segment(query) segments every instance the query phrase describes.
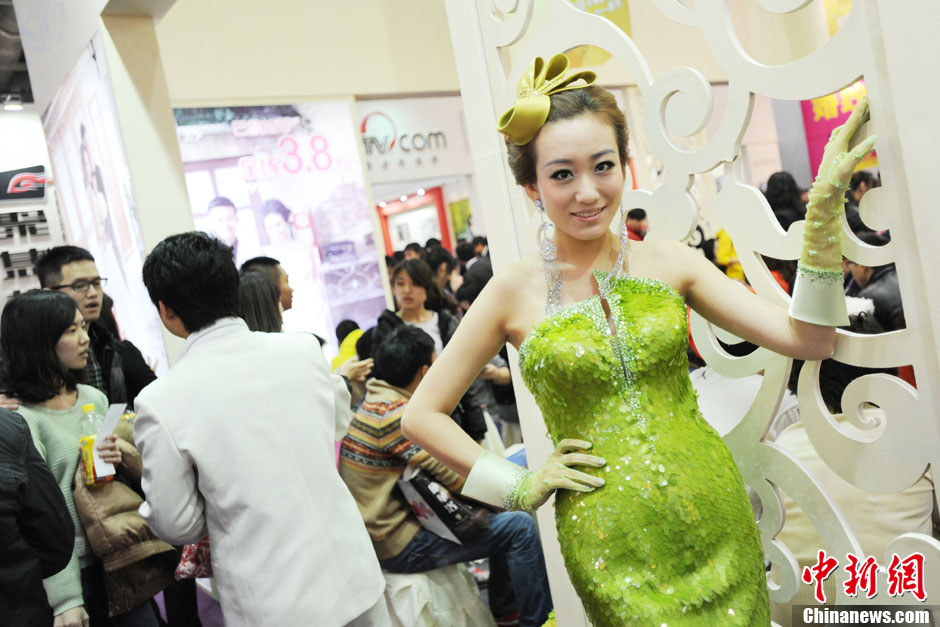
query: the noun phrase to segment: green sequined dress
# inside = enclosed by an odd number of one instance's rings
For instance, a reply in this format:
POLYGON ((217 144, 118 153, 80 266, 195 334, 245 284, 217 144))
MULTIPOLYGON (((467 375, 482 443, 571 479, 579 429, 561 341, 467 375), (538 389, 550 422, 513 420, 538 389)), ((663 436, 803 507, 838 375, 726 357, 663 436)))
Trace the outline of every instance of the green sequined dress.
POLYGON ((567 437, 593 442, 592 453, 604 457, 609 465, 600 469, 578 468, 605 478, 605 486, 587 494, 563 489, 556 493, 556 525, 566 568, 594 627, 619 625, 657 626, 770 625, 769 610, 761 541, 740 474, 725 443, 701 416, 688 374, 686 309, 681 295, 664 282, 626 277, 615 280, 605 301, 596 296, 551 314, 534 328, 520 348, 521 373, 540 408, 554 444, 567 437), (606 303, 615 332, 604 314, 606 303))

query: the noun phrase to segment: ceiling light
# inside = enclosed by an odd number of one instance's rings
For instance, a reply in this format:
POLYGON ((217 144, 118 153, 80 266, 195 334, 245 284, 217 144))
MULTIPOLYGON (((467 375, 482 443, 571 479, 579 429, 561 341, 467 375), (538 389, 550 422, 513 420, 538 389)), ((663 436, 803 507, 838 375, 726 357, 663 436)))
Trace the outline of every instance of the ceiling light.
POLYGON ((2 102, 4 110, 9 111, 21 111, 23 108, 21 95, 9 94, 4 96, 0 96, 0 102, 2 102))

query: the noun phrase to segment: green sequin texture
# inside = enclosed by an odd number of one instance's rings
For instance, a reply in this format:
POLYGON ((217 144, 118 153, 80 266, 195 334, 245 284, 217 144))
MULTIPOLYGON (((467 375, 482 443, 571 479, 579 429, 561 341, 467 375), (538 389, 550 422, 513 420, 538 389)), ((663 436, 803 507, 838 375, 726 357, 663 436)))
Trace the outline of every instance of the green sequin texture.
POLYGON ((562 489, 556 495, 556 524, 566 568, 594 626, 770 625, 769 608, 761 541, 741 477, 723 440, 702 418, 688 374, 686 310, 681 296, 664 282, 623 277, 613 286, 607 300, 617 334, 611 334, 600 297, 596 296, 553 314, 536 326, 520 347, 521 374, 541 409, 553 443, 569 437, 593 442, 591 453, 607 459, 606 468, 578 468, 606 480, 605 486, 587 494, 562 489))

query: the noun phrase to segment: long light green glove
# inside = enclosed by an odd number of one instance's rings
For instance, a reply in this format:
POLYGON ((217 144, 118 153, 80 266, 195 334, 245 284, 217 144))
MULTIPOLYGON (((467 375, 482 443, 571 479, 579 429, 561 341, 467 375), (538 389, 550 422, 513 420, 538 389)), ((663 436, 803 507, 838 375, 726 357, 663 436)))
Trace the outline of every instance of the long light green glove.
POLYGON ((541 506, 556 489, 566 489, 587 492, 604 485, 604 479, 570 468, 575 465, 601 467, 607 463, 603 458, 576 452, 590 449, 591 443, 579 440, 566 439, 560 442, 541 469, 534 473, 486 450, 477 460, 468 475, 461 494, 488 504, 510 510, 533 510, 541 506))
POLYGON ((872 134, 852 149, 853 139, 859 129, 870 117, 867 99, 862 99, 846 122, 834 130, 826 147, 818 173, 809 193, 802 251, 798 266, 798 274, 789 311, 791 317, 807 322, 828 326, 840 326, 848 324, 842 281, 843 277, 841 245, 845 191, 859 162, 872 151, 877 137, 872 134))

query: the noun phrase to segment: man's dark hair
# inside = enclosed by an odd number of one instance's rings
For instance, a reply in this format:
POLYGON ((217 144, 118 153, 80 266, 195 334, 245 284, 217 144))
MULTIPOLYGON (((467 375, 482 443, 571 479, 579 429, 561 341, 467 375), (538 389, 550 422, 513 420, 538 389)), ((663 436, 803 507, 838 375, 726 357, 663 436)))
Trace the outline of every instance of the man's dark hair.
POLYGON ((456 293, 458 301, 467 301, 471 306, 493 275, 492 266, 489 260, 482 258, 476 262, 465 274, 463 283, 456 293))
POLYGON ((215 237, 203 232, 187 232, 168 237, 159 243, 147 257, 143 267, 143 280, 153 303, 162 302, 178 316, 188 332, 197 332, 211 325, 220 319, 239 315, 238 285, 240 277, 233 261, 233 249, 215 237))
POLYGON ((646 218, 646 214, 645 210, 637 208, 630 210, 627 214, 627 219, 638 220, 642 220, 646 218))
POLYGON ((263 272, 274 281, 275 286, 280 290, 280 272, 278 269, 280 262, 273 258, 265 256, 258 256, 245 261, 240 268, 240 273, 253 272, 263 272))
POLYGON ((441 246, 442 244, 441 240, 437 238, 429 238, 425 244, 425 250, 435 246, 441 246))
POLYGON ((871 173, 863 170, 853 173, 848 188, 854 191, 858 189, 861 183, 863 182, 870 188, 879 187, 880 185, 879 180, 871 173))
POLYGON ((248 271, 240 274, 238 290, 239 308, 240 315, 252 331, 275 333, 282 331, 282 316, 279 308, 280 292, 277 285, 273 283, 267 273, 259 271, 248 271))
POLYGON ((232 209, 237 211, 233 202, 228 198, 223 196, 219 196, 212 199, 208 204, 207 211, 219 206, 228 206, 232 207, 232 209))
POLYGON ((441 246, 433 246, 426 249, 424 259, 436 277, 439 268, 442 264, 446 264, 446 270, 448 274, 453 271, 457 264, 456 259, 445 249, 441 246))
POLYGON ((420 255, 422 255, 424 251, 421 245, 416 242, 411 242, 405 246, 404 251, 411 251, 415 252, 420 255))
POLYGON ((872 246, 878 247, 887 245, 891 239, 889 234, 883 234, 872 231, 866 231, 856 235, 863 242, 872 246))
POLYGON ((35 272, 39 279, 41 287, 48 288, 59 285, 62 279, 62 266, 78 261, 90 261, 94 262, 94 258, 88 250, 77 246, 65 245, 51 248, 39 257, 35 268, 35 272))
POLYGON ((77 304, 71 297, 58 291, 32 290, 10 298, 0 316, 0 352, 2 356, 4 381, 6 392, 26 403, 40 403, 55 397, 63 387, 72 391, 81 379, 82 371, 72 371, 64 367, 56 351, 56 346, 63 333, 74 323, 77 304))
POLYGON ((434 349, 434 343, 431 337, 421 329, 411 326, 403 326, 387 334, 374 352, 375 368, 378 372, 378 378, 393 386, 405 388, 412 384, 421 368, 426 365, 431 366, 434 349))
POLYGON ((457 258, 461 261, 465 263, 473 259, 476 255, 473 243, 462 241, 457 245, 456 252, 457 258))
POLYGON ((345 319, 338 324, 335 331, 338 343, 342 343, 344 340, 351 332, 360 328, 358 324, 353 320, 345 319))

